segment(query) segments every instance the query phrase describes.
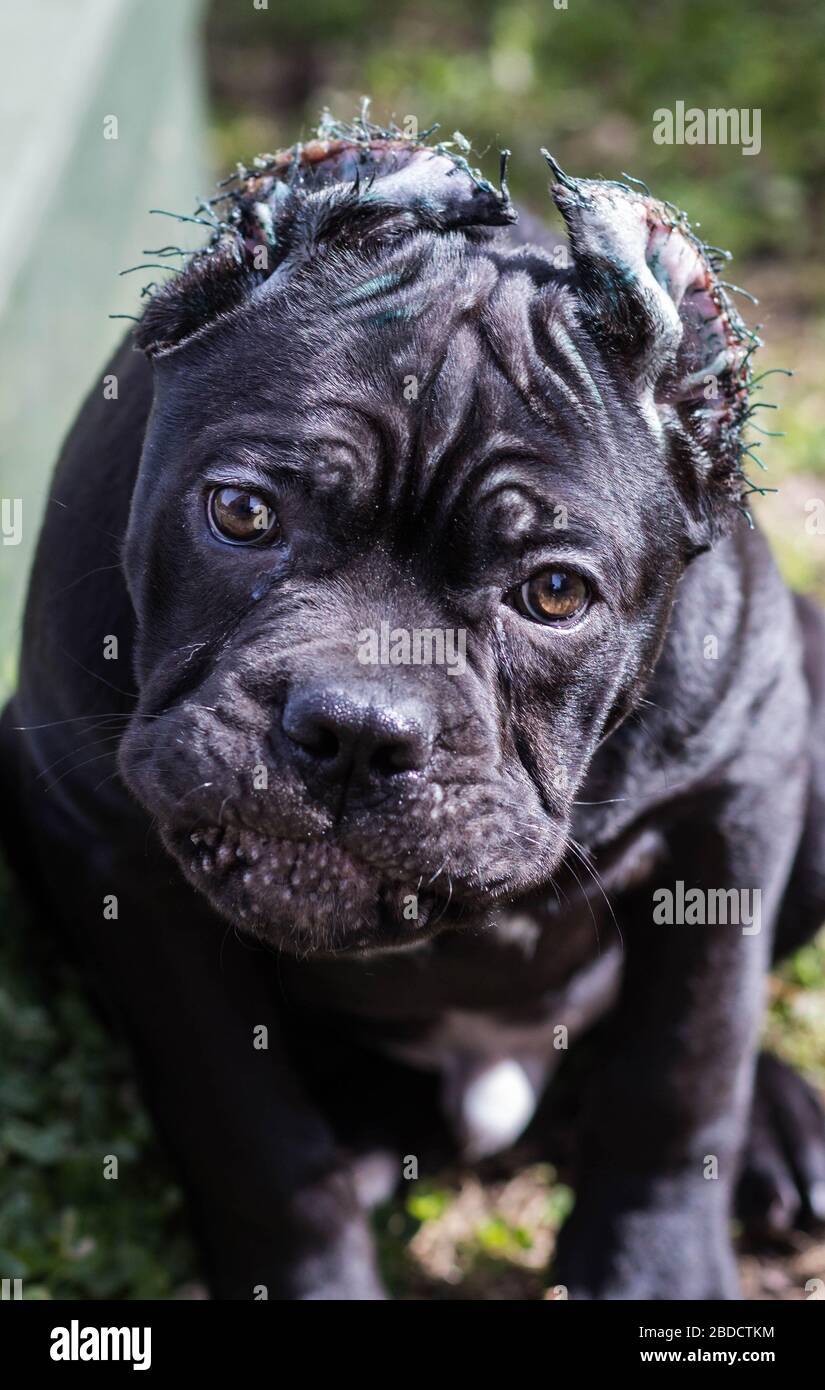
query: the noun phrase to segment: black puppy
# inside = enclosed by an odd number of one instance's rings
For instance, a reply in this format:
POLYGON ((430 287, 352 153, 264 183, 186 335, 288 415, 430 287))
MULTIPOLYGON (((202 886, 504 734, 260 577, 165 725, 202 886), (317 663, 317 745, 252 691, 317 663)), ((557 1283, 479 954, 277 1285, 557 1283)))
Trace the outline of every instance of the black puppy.
POLYGON ((4 718, 4 750, 15 786, 17 857, 48 912, 78 944, 108 1008, 132 1040, 157 1122, 181 1168, 217 1297, 381 1298, 365 1211, 365 1154, 421 1155, 439 1130, 429 1107, 434 1076, 454 1139, 469 1157, 503 1149, 525 1129, 570 1041, 604 1019, 579 1092, 575 1212, 562 1237, 556 1276, 576 1298, 728 1298, 738 1293, 727 1223, 742 1154, 751 1209, 776 1225, 825 1206, 825 1132, 811 1093, 767 1062, 749 1122, 765 973, 773 957, 809 937, 825 914, 825 628, 818 612, 790 597, 742 507, 749 487, 740 466, 753 344, 716 278, 714 259, 673 211, 625 185, 572 181, 550 161, 572 255, 520 239, 510 201, 451 152, 361 123, 275 157, 216 202, 216 238, 152 299, 140 326, 90 395, 60 459, 29 596, 19 690, 4 718))

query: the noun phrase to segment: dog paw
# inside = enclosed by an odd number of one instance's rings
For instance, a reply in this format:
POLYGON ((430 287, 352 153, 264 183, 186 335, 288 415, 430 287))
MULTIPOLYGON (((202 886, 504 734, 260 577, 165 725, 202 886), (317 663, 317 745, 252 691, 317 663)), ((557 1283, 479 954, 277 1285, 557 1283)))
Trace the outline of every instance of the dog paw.
POLYGON ((825 1223, 825 1106, 811 1087, 791 1067, 766 1052, 758 1060, 751 1119, 743 1153, 736 1197, 736 1213, 750 1237, 776 1239, 799 1229, 809 1229, 825 1223))
POLYGON ((573 1214, 559 1235, 553 1279, 566 1287, 570 1300, 706 1301, 729 1300, 741 1297, 727 1226, 727 1203, 717 1184, 708 1184, 694 1174, 636 1177, 602 1173, 578 1194, 573 1214))

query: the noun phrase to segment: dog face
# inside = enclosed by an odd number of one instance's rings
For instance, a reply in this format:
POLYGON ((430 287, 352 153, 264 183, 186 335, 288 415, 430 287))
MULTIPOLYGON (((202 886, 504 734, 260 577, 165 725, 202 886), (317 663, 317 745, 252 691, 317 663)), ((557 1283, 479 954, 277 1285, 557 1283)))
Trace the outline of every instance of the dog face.
POLYGON ((548 257, 456 230, 420 228, 404 236, 341 244, 266 282, 226 317, 157 358, 155 399, 129 529, 125 564, 138 620, 140 705, 121 747, 121 769, 186 875, 230 922, 293 952, 386 949, 415 942, 445 926, 480 921, 495 905, 546 885, 566 852, 571 808, 594 751, 638 700, 661 644, 679 575, 703 541, 703 496, 681 425, 656 408, 639 379, 640 356, 650 367, 651 332, 629 353, 593 330, 593 310, 574 274, 556 272, 548 257))

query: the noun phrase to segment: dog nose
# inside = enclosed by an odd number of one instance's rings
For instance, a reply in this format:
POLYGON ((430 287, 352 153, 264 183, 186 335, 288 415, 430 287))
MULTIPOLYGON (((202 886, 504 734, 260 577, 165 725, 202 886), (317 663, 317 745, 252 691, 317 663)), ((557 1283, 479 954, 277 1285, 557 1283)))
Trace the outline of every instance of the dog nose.
POLYGON ((353 777, 360 781, 391 777, 401 773, 423 770, 429 762, 433 745, 432 721, 424 707, 414 700, 381 703, 366 693, 362 695, 334 689, 304 688, 291 692, 283 710, 282 728, 306 768, 332 782, 341 782, 353 777))

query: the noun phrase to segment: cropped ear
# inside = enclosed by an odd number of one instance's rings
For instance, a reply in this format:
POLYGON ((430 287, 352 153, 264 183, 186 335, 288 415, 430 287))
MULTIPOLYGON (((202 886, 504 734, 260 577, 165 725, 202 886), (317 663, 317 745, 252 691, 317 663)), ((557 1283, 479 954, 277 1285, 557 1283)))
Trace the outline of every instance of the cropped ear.
POLYGON ((640 184, 638 190, 624 183, 572 179, 543 151, 556 179, 551 192, 568 228, 575 271, 575 281, 585 324, 611 357, 622 362, 640 395, 645 395, 676 434, 680 459, 694 471, 698 505, 714 531, 725 528, 735 507, 743 511, 746 496, 759 489, 746 477, 741 463, 746 447, 741 436, 750 413, 751 359, 761 340, 740 318, 717 274, 729 254, 701 243, 683 213, 668 203, 657 201, 640 184))
POLYGON ((342 124, 326 113, 313 140, 257 159, 253 170, 242 168, 222 185, 224 191, 200 206, 201 221, 212 228, 212 238, 150 300, 136 332, 137 343, 150 357, 168 351, 240 306, 278 270, 282 277, 331 249, 361 249, 427 229, 437 233, 507 225, 517 219, 505 182, 506 156, 502 156, 500 191, 471 166, 462 151, 471 148, 461 135, 451 142, 427 143, 427 135, 411 137, 396 127, 382 128, 366 120, 366 106, 359 120, 342 124))

